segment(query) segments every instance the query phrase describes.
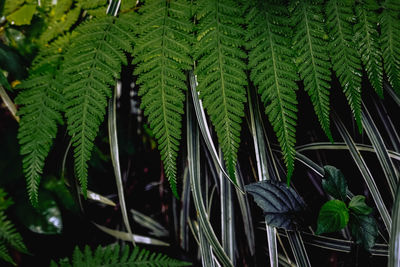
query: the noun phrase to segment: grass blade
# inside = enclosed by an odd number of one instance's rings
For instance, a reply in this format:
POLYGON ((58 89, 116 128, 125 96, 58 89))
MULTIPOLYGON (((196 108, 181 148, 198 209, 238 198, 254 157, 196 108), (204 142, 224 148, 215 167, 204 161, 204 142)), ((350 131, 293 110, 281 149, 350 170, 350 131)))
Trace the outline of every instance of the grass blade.
POLYGON ((17 109, 13 101, 12 101, 3 87, 3 86, 0 85, 0 97, 3 101, 5 105, 8 109, 12 115, 14 119, 15 119, 18 123, 20 119, 19 116, 16 115, 17 111, 17 109))
POLYGON ((292 251, 296 260, 297 266, 311 266, 308 256, 306 253, 306 251, 303 240, 299 231, 286 231, 286 235, 288 236, 289 243, 292 249, 292 251))
POLYGON ((400 107, 400 97, 395 93, 393 89, 388 82, 384 82, 384 89, 386 89, 386 90, 398 106, 400 107))
POLYGON ((393 207, 392 211, 393 225, 390 233, 390 237, 389 254, 388 267, 396 267, 400 266, 400 185, 397 189, 393 207))
POLYGON ((97 228, 106 233, 118 239, 125 241, 130 241, 134 240, 135 242, 148 245, 163 246, 168 246, 171 245, 163 241, 149 237, 135 234, 133 235, 129 233, 116 230, 97 224, 93 222, 92 222, 97 228))
POLYGON ((245 194, 243 190, 232 180, 226 172, 221 162, 218 157, 217 151, 216 150, 209 130, 207 126, 207 122, 203 106, 201 101, 199 98, 198 93, 196 89, 197 85, 196 77, 192 71, 191 71, 189 75, 191 91, 191 94, 199 127, 202 134, 203 138, 210 153, 216 166, 231 183, 243 194, 245 194))
MULTIPOLYGON (((108 108, 108 126, 110 147, 111 157, 113 165, 115 175, 118 194, 121 210, 122 215, 125 226, 130 236, 132 236, 132 232, 129 221, 127 211, 124 194, 124 191, 122 178, 119 159, 119 154, 117 133, 116 116, 116 103, 117 93, 121 88, 121 83, 117 82, 114 92, 113 98, 110 98, 108 108)), ((133 245, 135 246, 135 242, 133 238, 132 241, 133 245)))
POLYGON ((193 198, 199 221, 199 225, 209 243, 212 247, 216 257, 218 258, 223 266, 233 266, 233 264, 221 245, 218 240, 209 221, 207 211, 204 204, 200 179, 201 179, 200 172, 200 150, 199 129, 196 121, 196 117, 193 113, 193 105, 187 96, 187 139, 188 159, 190 183, 191 185, 193 198))
POLYGON ((151 234, 158 237, 165 237, 169 235, 169 232, 159 223, 150 217, 138 211, 131 209, 130 212, 132 213, 132 217, 134 221, 138 223, 144 227, 152 231, 149 233, 151 234))
POLYGON ((186 252, 189 248, 189 246, 188 223, 189 223, 190 201, 191 192, 190 187, 190 183, 188 175, 189 174, 188 167, 185 167, 183 178, 183 188, 181 196, 182 206, 180 213, 180 245, 186 252))
POLYGON ((397 187, 398 177, 395 168, 387 150, 387 149, 382 137, 379 132, 370 114, 369 113, 367 108, 363 102, 362 123, 367 134, 376 152, 377 157, 381 165, 389 186, 393 199, 394 197, 395 191, 397 187))
POLYGON ((390 232, 392 222, 390 216, 386 207, 384 204, 382 197, 378 189, 374 179, 368 167, 360 153, 351 137, 345 127, 335 113, 334 115, 334 122, 339 132, 346 144, 349 148, 349 151, 353 159, 361 173, 371 194, 377 208, 388 232, 390 232))

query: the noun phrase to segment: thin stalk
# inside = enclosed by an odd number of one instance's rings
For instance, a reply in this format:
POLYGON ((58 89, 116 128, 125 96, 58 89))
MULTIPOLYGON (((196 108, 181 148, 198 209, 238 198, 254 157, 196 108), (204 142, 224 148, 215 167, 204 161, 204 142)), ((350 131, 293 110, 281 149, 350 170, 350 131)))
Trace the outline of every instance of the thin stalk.
MULTIPOLYGON (((111 157, 113 165, 116 182, 121 210, 123 221, 128 232, 132 237, 132 232, 128 217, 124 194, 124 188, 121 173, 119 158, 119 153, 117 132, 116 117, 116 100, 118 88, 120 88, 121 84, 122 83, 118 82, 115 88, 113 97, 109 100, 108 111, 108 124, 109 138, 111 157)), ((132 241, 133 245, 135 246, 135 242, 133 238, 132 241)))
POLYGON ((16 115, 17 111, 17 109, 14 103, 10 98, 4 88, 0 85, 0 96, 2 100, 12 115, 15 120, 19 123, 20 119, 19 116, 16 115))

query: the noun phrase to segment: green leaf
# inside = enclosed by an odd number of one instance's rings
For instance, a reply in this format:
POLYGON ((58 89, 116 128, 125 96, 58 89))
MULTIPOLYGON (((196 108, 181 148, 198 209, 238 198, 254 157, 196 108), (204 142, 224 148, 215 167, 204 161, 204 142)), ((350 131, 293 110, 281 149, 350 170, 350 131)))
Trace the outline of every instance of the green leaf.
POLYGON ((242 27, 243 22, 242 17, 243 9, 239 6, 238 1, 228 0, 199 0, 197 3, 197 11, 198 27, 197 42, 195 46, 195 58, 198 62, 197 67, 195 70, 198 78, 200 97, 203 101, 204 107, 209 115, 218 137, 218 142, 221 147, 227 171, 233 181, 236 183, 235 173, 235 169, 237 158, 237 154, 240 142, 241 123, 244 115, 244 104, 246 101, 246 93, 247 77, 245 73, 246 66, 243 60, 247 55, 241 49, 244 45, 244 31, 242 27))
POLYGON ((178 192, 176 186, 176 175, 177 169, 176 164, 181 136, 182 115, 184 111, 184 92, 187 88, 185 71, 192 69, 193 61, 190 56, 191 44, 193 40, 191 35, 192 27, 190 20, 191 13, 190 4, 185 0, 148 0, 140 9, 142 13, 139 26, 137 30, 139 35, 135 41, 134 58, 133 63, 138 65, 134 71, 134 75, 139 75, 137 82, 140 86, 139 94, 142 98, 141 105, 157 140, 159 149, 164 166, 164 170, 169 181, 173 194, 178 198, 178 192))
POLYGON ((331 65, 328 54, 326 35, 324 28, 324 19, 322 15, 322 1, 303 0, 298 2, 293 13, 293 19, 295 24, 294 42, 293 46, 296 53, 296 60, 300 76, 304 81, 304 88, 310 97, 316 114, 322 128, 329 139, 333 142, 330 126, 330 102, 329 98, 330 92, 331 70, 330 72, 331 65))
POLYGON ((34 208, 26 201, 21 201, 16 203, 16 214, 22 224, 26 226, 30 231, 40 234, 60 234, 62 230, 63 225, 62 220, 61 213, 56 202, 52 196, 48 191, 40 191, 41 197, 36 208, 34 208))
POLYGON ((30 24, 31 21, 34 14, 36 10, 36 4, 26 4, 19 9, 11 14, 7 16, 7 20, 12 24, 17 26, 30 24))
POLYGON ((264 181, 247 185, 245 187, 246 191, 251 194, 259 207, 263 210, 267 224, 271 226, 282 228, 289 230, 293 230, 298 228, 298 226, 302 226, 305 204, 301 197, 296 193, 292 187, 288 187, 285 183, 271 180, 264 180, 264 181))
POLYGON ((324 233, 328 233, 337 231, 344 228, 348 224, 349 218, 349 212, 344 202, 339 200, 330 200, 323 205, 320 210, 317 223, 317 227, 316 234, 318 235, 324 233))
POLYGON ((8 90, 8 91, 12 91, 12 89, 7 79, 3 73, 3 72, 0 68, 0 86, 1 86, 8 90))
POLYGON ((348 206, 348 207, 352 213, 353 212, 358 215, 370 215, 373 210, 372 208, 368 206, 365 202, 365 196, 359 195, 355 195, 351 200, 348 206))
POLYGON ((296 122, 297 118, 297 103, 296 94, 297 86, 295 82, 298 78, 293 60, 294 53, 291 48, 291 38, 292 32, 289 23, 290 21, 283 16, 289 16, 286 7, 265 2, 258 5, 256 5, 248 12, 247 19, 248 26, 247 31, 247 47, 249 51, 249 58, 250 78, 258 88, 260 95, 265 107, 265 112, 276 134, 282 150, 286 167, 288 171, 288 185, 294 168, 296 122))
POLYGON ((351 212, 349 226, 353 237, 356 241, 357 244, 360 244, 367 250, 371 249, 374 245, 376 241, 378 234, 378 230, 377 223, 372 216, 362 215, 358 215, 351 212))
POLYGON ((100 125, 104 118, 108 99, 112 93, 110 87, 115 85, 115 79, 119 78, 122 64, 127 64, 125 52, 132 52, 132 32, 133 26, 131 14, 125 14, 117 18, 109 16, 94 19, 82 24, 77 28, 78 34, 73 40, 73 44, 69 49, 65 57, 63 68, 64 78, 68 86, 64 87, 66 116, 67 120, 67 127, 74 149, 75 171, 82 187, 83 194, 86 195, 88 170, 88 163, 100 125))
POLYGON ((333 166, 326 165, 325 167, 324 165, 324 172, 325 170, 324 178, 322 181, 322 185, 326 193, 327 193, 333 197, 340 200, 345 201, 346 197, 347 187, 347 182, 344 176, 340 170, 333 166))
POLYGON ((361 114, 361 90, 362 70, 361 61, 353 40, 354 38, 353 27, 352 23, 354 19, 353 9, 349 2, 338 0, 331 0, 327 2, 326 9, 327 23, 330 40, 328 47, 334 71, 335 71, 351 109, 357 124, 360 132, 362 131, 361 114))

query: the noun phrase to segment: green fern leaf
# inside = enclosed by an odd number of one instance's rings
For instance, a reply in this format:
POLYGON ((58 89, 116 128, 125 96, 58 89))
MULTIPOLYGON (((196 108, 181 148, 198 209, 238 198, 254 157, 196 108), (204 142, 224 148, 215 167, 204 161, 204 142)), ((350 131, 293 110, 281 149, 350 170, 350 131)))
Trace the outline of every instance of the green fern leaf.
POLYGON ((139 94, 142 98, 141 105, 155 135, 164 165, 164 169, 174 195, 178 197, 176 186, 176 161, 181 135, 181 123, 183 111, 184 91, 187 87, 185 83, 186 79, 184 71, 192 68, 192 60, 189 55, 190 51, 191 35, 192 26, 190 22, 190 4, 184 0, 155 0, 146 2, 141 9, 142 13, 140 21, 139 36, 136 41, 133 63, 138 64, 134 74, 139 76, 137 81, 140 85, 139 94))
POLYGON ((289 26, 288 12, 284 6, 266 2, 253 7, 248 14, 247 19, 248 24, 247 33, 247 47, 249 50, 249 67, 251 70, 250 78, 257 87, 266 108, 266 113, 274 129, 283 152, 285 164, 288 170, 288 184, 294 168, 295 151, 294 147, 295 143, 295 131, 297 116, 297 103, 295 90, 298 88, 295 82, 298 78, 293 60, 293 52, 291 49, 290 37, 292 32, 289 26))
POLYGON ((125 266, 129 267, 138 266, 170 267, 187 266, 192 265, 189 263, 177 260, 160 253, 153 253, 145 249, 142 249, 136 246, 130 253, 129 246, 124 246, 121 250, 118 244, 114 246, 111 245, 103 247, 99 246, 93 254, 89 246, 85 246, 83 253, 78 247, 75 248, 72 259, 72 265, 69 259, 61 259, 58 264, 52 261, 51 266, 73 267, 93 267, 102 266, 106 267, 117 266, 125 266))
POLYGON ((25 253, 27 252, 27 249, 20 234, 16 231, 15 227, 12 222, 8 220, 6 215, 5 215, 4 211, 0 211, 0 240, 6 244, 19 251, 25 253))
POLYGON ((399 16, 400 10, 400 1, 396 0, 387 0, 384 4, 384 9, 382 13, 380 18, 381 26, 381 38, 380 42, 382 50, 384 64, 384 68, 385 72, 388 77, 389 82, 396 92, 400 95, 400 20, 399 16))
POLYGON ((63 67, 66 81, 68 85, 64 90, 66 101, 65 107, 68 129, 74 149, 75 170, 82 187, 82 190, 86 196, 87 182, 87 162, 90 158, 94 140, 97 134, 100 125, 104 118, 105 111, 107 104, 107 100, 111 95, 110 87, 115 85, 115 79, 118 78, 121 70, 121 64, 126 64, 127 60, 124 51, 131 51, 132 36, 131 31, 133 27, 131 23, 131 17, 128 15, 117 18, 109 16, 89 21, 83 24, 77 28, 78 34, 74 40, 73 44, 66 55, 63 67))
POLYGON ((38 201, 38 192, 39 184, 45 161, 57 132, 57 124, 62 122, 62 118, 61 114, 64 101, 62 93, 63 83, 63 78, 60 74, 59 68, 63 59, 63 48, 68 45, 70 37, 68 35, 54 42, 52 46, 43 50, 35 59, 31 69, 29 78, 21 83, 18 88, 22 89, 15 101, 20 107, 18 114, 21 117, 18 135, 19 142, 21 146, 21 155, 23 155, 23 169, 27 182, 27 187, 31 204, 36 205, 38 201))
POLYGON ((346 1, 336 0, 329 0, 326 7, 327 21, 330 39, 329 46, 330 56, 332 61, 333 69, 338 77, 344 92, 354 116, 360 132, 362 131, 361 114, 361 82, 362 78, 361 67, 361 62, 357 51, 353 42, 353 28, 352 23, 354 19, 352 8, 346 1))
POLYGON ((316 114, 323 130, 330 140, 333 141, 330 126, 330 111, 329 102, 331 74, 330 69, 331 65, 329 59, 326 40, 327 36, 324 30, 324 20, 322 16, 322 10, 321 1, 304 0, 298 3, 293 12, 293 17, 295 25, 294 48, 297 54, 297 60, 299 76, 304 80, 305 89, 310 97, 316 114))
POLYGON ((375 1, 376 0, 366 0, 364 3, 356 4, 355 8, 358 21, 354 28, 355 42, 363 64, 371 84, 379 96, 383 98, 383 92, 382 83, 383 77, 382 54, 379 45, 379 37, 377 29, 378 23, 378 18, 376 11, 379 7, 375 1))
POLYGON ((244 115, 244 103, 246 99, 245 85, 247 85, 247 78, 245 72, 246 66, 242 60, 246 58, 246 54, 241 49, 244 45, 244 32, 241 26, 243 24, 242 15, 242 10, 236 1, 228 0, 201 0, 196 2, 198 6, 197 15, 199 22, 195 57, 198 61, 198 65, 196 71, 199 83, 198 89, 204 105, 217 133, 219 143, 222 150, 228 173, 235 182, 235 169, 237 157, 237 153, 240 141, 241 122, 244 115))

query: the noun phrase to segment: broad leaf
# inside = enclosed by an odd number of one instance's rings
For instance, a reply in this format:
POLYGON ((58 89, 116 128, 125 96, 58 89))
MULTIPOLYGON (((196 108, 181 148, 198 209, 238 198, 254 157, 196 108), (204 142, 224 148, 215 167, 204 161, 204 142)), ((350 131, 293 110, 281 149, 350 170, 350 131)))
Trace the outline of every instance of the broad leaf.
POLYGON ((305 209, 305 204, 301 197, 296 193, 292 187, 288 187, 285 183, 270 180, 266 180, 261 182, 250 184, 245 186, 246 191, 250 193, 259 207, 264 211, 265 217, 268 225, 281 228, 288 230, 293 230, 300 226, 304 216, 301 216, 305 209))
POLYGON ((324 178, 322 181, 322 185, 324 189, 328 194, 337 199, 343 200, 344 201, 346 197, 347 185, 346 179, 340 170, 333 166, 326 165, 324 168, 325 173, 324 178))
POLYGON ((317 228, 316 234, 328 233, 337 231, 343 228, 348 224, 349 218, 349 213, 348 209, 343 201, 337 200, 332 200, 327 202, 322 206, 318 217, 317 228))
POLYGON ((372 216, 362 215, 357 215, 352 212, 349 225, 352 235, 355 240, 357 244, 361 244, 367 251, 374 246, 376 239, 378 235, 378 231, 377 224, 375 220, 372 216))
POLYGON ((367 215, 371 214, 372 210, 372 208, 368 206, 365 202, 365 196, 359 195, 355 195, 351 200, 348 206, 351 211, 358 215, 367 215))
POLYGON ((11 22, 11 24, 17 25, 17 26, 30 24, 33 16, 36 10, 36 4, 29 4, 22 6, 22 7, 13 13, 8 16, 7 15, 7 20, 11 22))

